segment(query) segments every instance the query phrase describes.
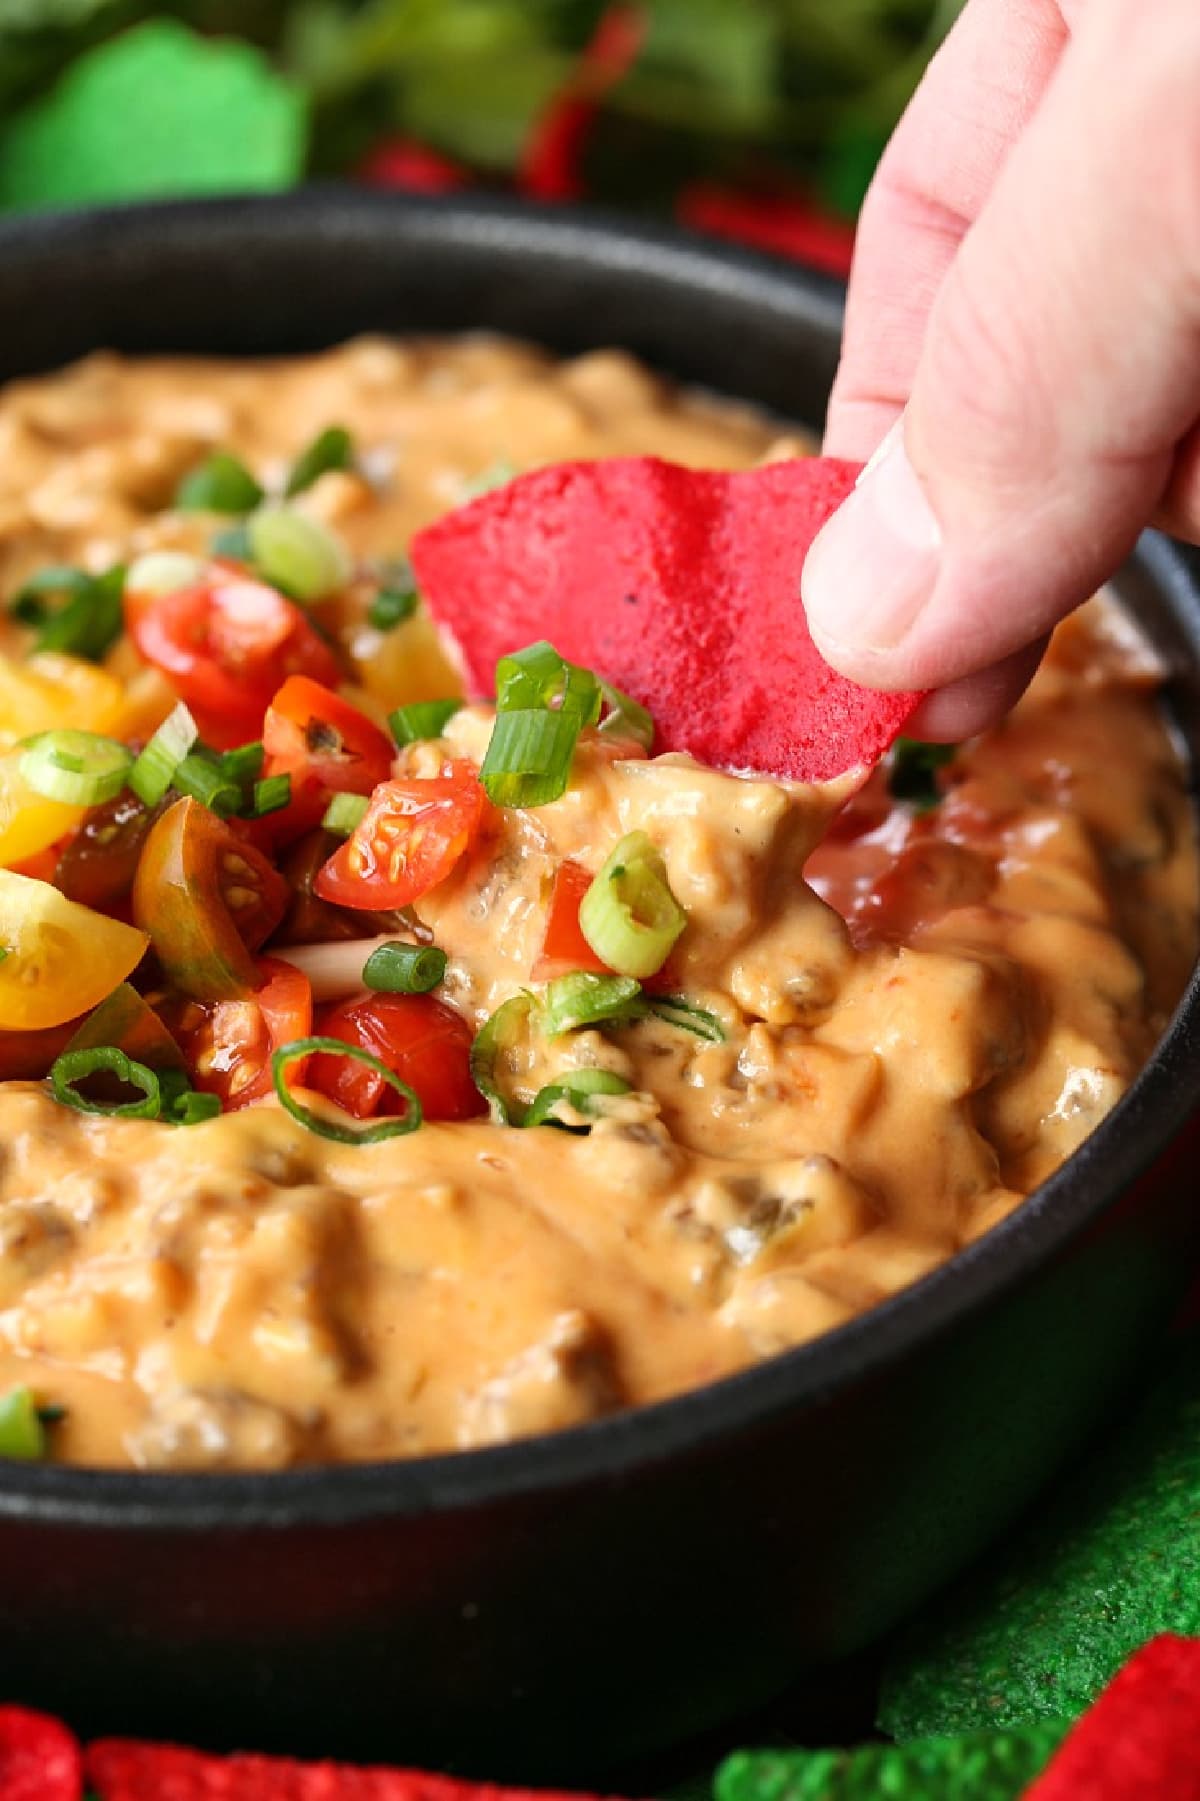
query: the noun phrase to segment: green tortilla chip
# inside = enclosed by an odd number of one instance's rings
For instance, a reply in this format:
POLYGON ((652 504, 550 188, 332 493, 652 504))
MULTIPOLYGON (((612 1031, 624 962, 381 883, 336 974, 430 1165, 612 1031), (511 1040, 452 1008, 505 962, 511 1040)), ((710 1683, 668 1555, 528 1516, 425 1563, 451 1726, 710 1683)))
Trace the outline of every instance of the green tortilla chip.
POLYGON ((877 1801, 885 1795, 891 1801, 985 1801, 1012 1801, 1043 1768, 1068 1730, 1069 1721, 1043 1721, 1006 1731, 985 1731, 958 1738, 932 1738, 900 1746, 868 1746, 846 1751, 772 1751, 735 1753, 720 1767, 714 1784, 716 1801, 877 1801))
POLYGON ((205 40, 174 21, 157 19, 127 31, 79 57, 52 91, 0 128, 0 206, 19 209, 87 204, 155 196, 283 188, 297 180, 304 162, 306 126, 304 100, 251 45, 228 40, 205 40))
POLYGON ((879 1723, 893 1738, 905 1739, 1082 1712, 1135 1650, 1155 1633, 1200 1634, 1200 1335, 1193 1335, 1166 1354, 1150 1392, 1132 1403, 1129 1420, 1088 1458, 998 1557, 966 1575, 904 1636, 885 1671, 879 1723))

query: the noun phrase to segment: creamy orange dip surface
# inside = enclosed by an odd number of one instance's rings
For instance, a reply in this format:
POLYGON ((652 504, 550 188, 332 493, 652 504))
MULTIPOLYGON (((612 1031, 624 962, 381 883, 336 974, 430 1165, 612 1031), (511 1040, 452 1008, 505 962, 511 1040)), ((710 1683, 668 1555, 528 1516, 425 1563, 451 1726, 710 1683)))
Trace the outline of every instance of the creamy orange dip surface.
MULTIPOLYGON (((20 1384, 66 1411, 52 1455, 80 1463, 223 1468, 413 1455, 553 1430, 705 1383, 838 1325, 918 1278, 1007 1215, 1098 1124, 1148 1056, 1183 986, 1196 951, 1197 859, 1183 771, 1157 710, 1155 665, 1112 609, 1095 604, 1059 630, 1041 674, 1010 720, 957 754, 942 805, 924 814, 889 799, 882 772, 830 823, 835 795, 711 772, 680 756, 637 758, 585 734, 566 796, 536 811, 496 811, 477 850, 415 909, 450 958, 443 996, 476 1026, 531 979, 554 870, 568 856, 596 871, 622 833, 644 829, 660 848, 689 924, 671 960, 681 989, 722 1021, 726 1041, 711 1044, 656 1020, 547 1038, 529 1030, 506 1057, 502 1080, 525 1101, 563 1069, 600 1064, 632 1082, 587 1134, 438 1123, 378 1146, 339 1146, 313 1137, 270 1101, 192 1128, 81 1117, 31 1083, 0 1084, 0 1391, 20 1384)), ((416 528, 460 501, 478 478, 564 458, 648 451, 693 465, 742 467, 798 448, 747 411, 677 394, 616 352, 556 363, 537 351, 487 340, 405 347, 367 339, 317 358, 265 365, 94 358, 63 375, 14 385, 0 403, 0 593, 48 561, 102 567, 155 546, 205 547, 215 522, 165 511, 177 480, 211 445, 233 448, 269 483, 312 435, 334 420, 353 431, 367 474, 326 474, 306 499, 359 556, 396 554, 416 528)), ((376 633, 355 590, 320 610, 356 661, 359 699, 386 708, 450 691, 453 678, 424 619, 376 633)), ((491 713, 471 706, 450 721, 444 741, 401 752, 399 768, 434 774, 447 754, 481 760, 491 713)), ((123 645, 109 659, 153 720, 164 696, 123 645)), ((345 946, 330 955, 329 992, 347 994, 345 946)))

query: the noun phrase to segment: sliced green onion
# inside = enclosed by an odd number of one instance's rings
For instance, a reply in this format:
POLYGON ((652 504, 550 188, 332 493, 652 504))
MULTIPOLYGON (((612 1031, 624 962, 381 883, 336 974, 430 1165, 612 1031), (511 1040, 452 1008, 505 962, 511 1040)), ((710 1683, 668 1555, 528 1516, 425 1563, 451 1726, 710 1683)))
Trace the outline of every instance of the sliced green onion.
POLYGON ((272 1075, 276 1094, 286 1111, 315 1135, 341 1143, 362 1144, 378 1142, 412 1132, 422 1124, 422 1106, 417 1093, 380 1060, 362 1047, 335 1038, 316 1036, 295 1041, 278 1049, 272 1056, 272 1075), (316 1053, 346 1057, 371 1069, 406 1101, 406 1111, 402 1116, 383 1119, 365 1127, 347 1125, 314 1112, 295 1098, 286 1081, 286 1071, 291 1064, 316 1053))
POLYGON ((167 1069, 159 1072, 160 1092, 160 1117, 167 1123, 179 1126, 190 1126, 220 1116, 222 1103, 217 1095, 192 1089, 185 1071, 181 1069, 167 1069))
POLYGON ((228 452, 217 451, 188 473, 179 484, 174 497, 174 507, 181 511, 205 511, 233 515, 249 513, 264 497, 262 488, 243 462, 228 452))
POLYGON ((380 588, 368 609, 367 618, 369 625, 379 631, 388 631, 409 619, 415 612, 420 598, 414 586, 403 587, 387 585, 380 588))
POLYGON ((513 1124, 509 1105, 499 1087, 497 1066, 502 1053, 514 1045, 527 1021, 535 1002, 532 995, 522 992, 502 1004, 487 1020, 474 1039, 469 1056, 470 1073, 477 1089, 487 1102, 492 1122, 498 1125, 513 1124))
POLYGON ((560 1081, 546 1086, 539 1090, 521 1122, 524 1128, 547 1125, 578 1134, 588 1131, 590 1127, 573 1125, 556 1117, 556 1108, 565 1104, 580 1114, 593 1117, 603 1112, 603 1108, 596 1104, 597 1097, 618 1095, 631 1092, 631 1083, 611 1071, 596 1068, 573 1071, 560 1081))
POLYGON ((376 991, 415 994, 429 992, 443 980, 447 964, 446 952, 433 945, 419 946, 396 941, 378 946, 363 966, 362 979, 365 986, 376 991))
POLYGON ((38 629, 35 652, 51 651, 67 653, 98 662, 123 631, 123 598, 125 571, 119 565, 98 576, 72 567, 50 566, 38 572, 26 582, 13 601, 11 611, 24 623, 38 629), (51 597, 58 597, 62 603, 56 606, 50 604, 51 597))
POLYGON ((324 829, 345 838, 353 833, 364 817, 369 803, 367 797, 352 792, 337 792, 331 798, 321 822, 324 829))
POLYGON ((536 807, 558 800, 568 787, 572 760, 580 729, 578 719, 571 711, 530 710, 498 713, 480 772, 479 779, 493 804, 505 807, 536 807))
POLYGON ((652 748, 655 734, 655 726, 650 712, 633 698, 601 679, 600 687, 604 702, 609 709, 600 726, 601 733, 615 737, 632 739, 648 751, 652 748))
POLYGON ((157 597, 194 586, 203 579, 207 568, 206 562, 199 557, 182 551, 161 550, 142 554, 130 564, 125 577, 125 588, 128 593, 151 597, 157 597))
POLYGON ((18 768, 22 779, 31 788, 47 798, 72 805, 93 806, 114 798, 122 789, 133 764, 132 754, 117 740, 93 733, 71 730, 44 732, 24 741, 18 768))
POLYGON ((29 1388, 19 1386, 0 1397, 0 1459, 19 1461, 37 1461, 44 1456, 46 1448, 45 1423, 29 1388))
POLYGON ((585 939, 603 963, 618 973, 645 979, 659 970, 687 924, 687 916, 669 887, 664 859, 645 832, 632 832, 620 840, 584 895, 579 910, 579 923, 585 939))
POLYGON ((198 727, 188 708, 181 701, 157 729, 134 762, 128 773, 128 787, 149 807, 156 806, 170 787, 178 768, 198 738, 198 727))
POLYGON ((594 724, 599 718, 602 700, 600 683, 590 671, 567 661, 545 640, 498 660, 495 679, 497 711, 501 713, 550 708, 572 713, 578 720, 579 728, 594 724))
POLYGON ((602 1023, 624 1023, 645 1017, 648 1006, 642 996, 640 982, 631 977, 620 975, 609 976, 586 972, 577 972, 552 980, 545 990, 538 1025, 545 1036, 556 1036, 583 1026, 602 1023))
POLYGON ((261 740, 247 743, 223 753, 221 760, 221 767, 227 779, 244 790, 252 788, 261 776, 265 753, 264 746, 261 740))
POLYGON ((939 804, 943 796, 937 778, 937 771, 953 761, 959 747, 955 744, 933 743, 900 737, 896 740, 887 759, 887 788, 892 797, 909 802, 919 814, 929 811, 939 804))
POLYGON ((688 1002, 684 996, 647 996, 649 1012, 665 1023, 690 1032, 710 1042, 720 1043, 725 1041, 725 1032, 717 1014, 688 1002))
POLYGON ((351 562, 342 541, 319 521, 295 507, 276 504, 262 507, 249 520, 249 537, 255 564, 265 580, 300 602, 315 602, 345 585, 351 575, 351 562))
POLYGON ((334 425, 326 428, 319 433, 295 461, 288 476, 284 491, 289 499, 308 489, 324 473, 336 470, 351 470, 354 465, 353 445, 349 432, 343 427, 334 425))
POLYGON ((388 724, 398 746, 441 737, 445 726, 464 704, 461 699, 448 698, 443 700, 416 702, 399 708, 389 715, 388 724))
POLYGON ((247 564, 253 559, 248 527, 244 519, 239 519, 233 524, 225 526, 214 532, 209 540, 211 553, 228 561, 247 564))
POLYGON ((507 458, 498 457, 476 475, 463 481, 460 491, 463 501, 468 501, 506 485, 516 477, 517 469, 507 458))
POLYGON ((253 785, 251 807, 246 817, 259 819, 284 809, 290 804, 292 796, 291 774, 282 773, 255 781, 253 785))
POLYGON ((229 779, 220 761, 208 753, 194 749, 182 759, 175 771, 173 784, 180 793, 194 798, 222 817, 227 817, 238 811, 242 804, 242 790, 229 779))
POLYGON ((161 1105, 161 1089, 158 1075, 145 1065, 132 1059, 116 1046, 109 1045, 64 1052, 50 1067, 49 1078, 55 1099, 62 1104, 84 1113, 119 1117, 152 1119, 158 1117, 161 1105), (121 1083, 141 1091, 142 1099, 123 1103, 92 1101, 77 1091, 76 1084, 100 1072, 112 1073, 121 1083))

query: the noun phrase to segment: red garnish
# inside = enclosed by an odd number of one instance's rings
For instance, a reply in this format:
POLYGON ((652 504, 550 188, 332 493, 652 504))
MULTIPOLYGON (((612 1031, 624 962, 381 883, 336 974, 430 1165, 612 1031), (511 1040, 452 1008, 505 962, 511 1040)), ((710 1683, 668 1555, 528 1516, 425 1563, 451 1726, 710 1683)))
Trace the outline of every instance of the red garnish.
POLYGON ((592 873, 575 861, 567 858, 556 871, 550 898, 548 922, 540 954, 531 971, 531 979, 537 982, 548 981, 573 972, 611 973, 586 940, 579 924, 579 906, 593 879, 592 873))
POLYGON ((366 796, 388 778, 396 750, 390 738, 363 713, 327 687, 305 675, 294 675, 274 694, 263 721, 264 777, 287 774, 292 782, 289 806, 252 823, 251 840, 263 847, 289 844, 320 822, 332 793, 350 792, 366 796))
POLYGON ((206 581, 150 601, 135 595, 126 604, 126 626, 141 657, 161 670, 195 716, 203 738, 215 748, 226 749, 258 737, 266 708, 289 675, 304 674, 327 686, 335 686, 340 676, 334 655, 299 607, 275 590, 238 572, 218 568, 206 581))
MULTIPOLYGON (((316 1034, 334 1037, 369 1051, 419 1094, 425 1120, 462 1120, 486 1112, 486 1104, 471 1078, 469 1061, 473 1030, 458 1012, 433 996, 383 993, 338 1004, 317 1017, 316 1034)), ((348 1059, 318 1054, 311 1060, 305 1084, 328 1097, 358 1119, 404 1113, 405 1101, 376 1071, 348 1059)))
POLYGON ((409 905, 446 878, 471 844, 483 817, 484 793, 470 762, 449 762, 439 777, 386 781, 375 789, 361 824, 318 873, 313 887, 319 898, 342 906, 369 910, 394 909, 409 905))
POLYGON ((252 1755, 219 1757, 174 1747, 114 1739, 96 1742, 87 1749, 86 1766, 88 1781, 106 1801, 589 1801, 588 1797, 497 1787, 414 1770, 348 1766, 329 1763, 302 1763, 289 1759, 252 1755))
POLYGON ((0 1706, 0 1796, 5 1801, 79 1801, 82 1787, 82 1754, 76 1739, 62 1723, 52 1717, 17 1706, 0 1706))
POLYGON ((532 198, 548 201, 573 201, 584 197, 585 187, 581 167, 586 142, 606 95, 631 69, 642 47, 647 23, 641 7, 614 4, 606 9, 567 82, 535 122, 523 150, 517 177, 518 188, 532 198))
POLYGON ((1125 1665, 1067 1737, 1040 1778, 1026 1792, 1025 1801, 1197 1801, 1200 1796, 1200 1639, 1162 1635, 1151 1640, 1125 1665))
POLYGON ((811 540, 853 486, 859 466, 832 459, 791 460, 740 473, 696 472, 652 458, 555 465, 528 474, 450 514, 417 535, 410 552, 422 594, 435 619, 457 642, 475 696, 491 693, 497 658, 544 637, 564 656, 590 668, 650 708, 660 750, 686 750, 713 766, 817 782, 874 764, 900 731, 921 696, 877 693, 844 679, 825 663, 809 637, 800 600, 800 572, 811 540))
POLYGON ((682 223, 765 251, 804 262, 841 278, 849 274, 855 239, 855 224, 819 208, 801 191, 750 192, 699 181, 684 188, 676 200, 676 214, 682 223))
POLYGON ((428 193, 450 192, 472 185, 474 178, 468 169, 445 155, 410 137, 391 137, 374 146, 359 167, 359 177, 371 185, 428 193))
MULTIPOLYGON (((309 980, 298 968, 280 958, 264 957, 257 961, 258 984, 246 998, 198 1002, 178 995, 159 1005, 184 1055, 194 1088, 220 1097, 224 1110, 236 1110, 273 1092, 271 1057, 274 1051, 312 1032, 312 995, 309 980)), ((288 1067, 288 1083, 300 1082, 304 1065, 295 1063, 288 1067)))

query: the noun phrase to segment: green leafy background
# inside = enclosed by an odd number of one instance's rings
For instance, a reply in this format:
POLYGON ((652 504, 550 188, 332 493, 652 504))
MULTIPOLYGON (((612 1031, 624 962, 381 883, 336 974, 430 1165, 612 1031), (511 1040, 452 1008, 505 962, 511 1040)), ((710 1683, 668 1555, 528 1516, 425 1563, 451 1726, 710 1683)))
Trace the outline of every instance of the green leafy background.
MULTIPOLYGON (((568 74, 603 10, 601 0, 184 0, 165 8, 132 0, 0 0, 0 206, 24 208, 155 194, 286 187, 306 175, 351 172, 369 148, 392 133, 407 134, 468 164, 484 180, 503 185, 512 177, 532 121, 568 74)), ((685 179, 712 177, 737 182, 800 178, 835 211, 854 213, 880 148, 960 0, 643 0, 648 32, 635 66, 608 97, 588 154, 589 188, 608 202, 662 210, 685 179)))

